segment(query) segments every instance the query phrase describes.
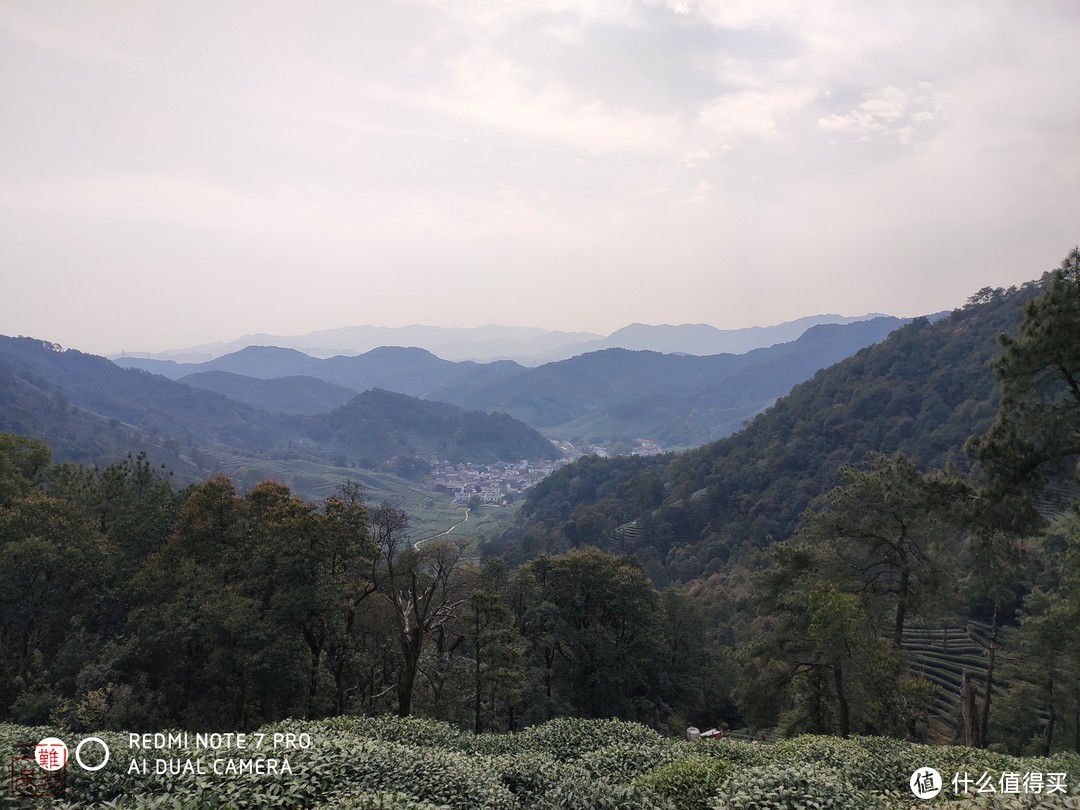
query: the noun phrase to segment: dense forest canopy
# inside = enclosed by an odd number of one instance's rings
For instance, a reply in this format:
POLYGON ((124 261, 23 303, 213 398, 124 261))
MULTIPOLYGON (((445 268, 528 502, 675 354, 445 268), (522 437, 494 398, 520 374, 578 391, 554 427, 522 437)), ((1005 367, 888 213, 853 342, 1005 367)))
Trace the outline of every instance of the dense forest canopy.
POLYGON ((408 516, 389 504, 364 504, 362 488, 350 484, 320 505, 305 502, 269 480, 241 495, 224 476, 177 491, 141 457, 99 470, 48 463, 48 448, 35 440, 0 433, 0 654, 0 701, 4 718, 25 723, 55 722, 79 728, 250 727, 292 716, 318 717, 349 712, 420 712, 480 729, 504 729, 567 714, 626 717, 663 725, 674 708, 711 717, 725 707, 704 681, 715 652, 673 646, 664 622, 677 622, 690 637, 705 635, 704 615, 679 594, 660 594, 636 564, 591 549, 537 561, 512 572, 496 562, 481 566, 463 544, 405 541, 408 516))

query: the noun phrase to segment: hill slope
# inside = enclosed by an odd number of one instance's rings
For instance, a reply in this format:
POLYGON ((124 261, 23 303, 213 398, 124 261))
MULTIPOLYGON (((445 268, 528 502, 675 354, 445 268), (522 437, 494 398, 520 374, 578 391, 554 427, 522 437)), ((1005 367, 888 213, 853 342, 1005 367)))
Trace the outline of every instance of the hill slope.
POLYGON ((235 400, 272 413, 305 414, 326 412, 341 406, 357 395, 357 391, 309 376, 292 376, 269 379, 261 379, 224 371, 209 371, 188 374, 177 381, 194 387, 216 392, 235 400))
POLYGON ((292 422, 301 434, 341 452, 360 457, 386 459, 396 456, 440 457, 453 462, 486 462, 559 457, 559 451, 537 432, 507 415, 467 411, 448 404, 423 400, 379 389, 373 389, 357 396, 345 405, 329 413, 296 419, 292 422))
POLYGON ((66 350, 44 341, 27 338, 0 337, 0 360, 13 369, 34 376, 40 383, 63 395, 70 404, 108 419, 114 419, 140 427, 153 435, 170 436, 182 442, 195 437, 245 450, 264 450, 273 446, 276 425, 269 415, 216 393, 195 388, 139 371, 120 368, 107 359, 70 349, 66 350))
MULTIPOLYGON (((601 545, 635 553, 679 578, 699 577, 714 560, 724 560, 738 545, 758 545, 790 535, 809 501, 838 483, 841 465, 861 463, 871 451, 906 453, 922 466, 967 465, 962 448, 968 436, 989 426, 996 408, 997 386, 989 364, 998 351, 997 335, 1016 330, 1024 304, 1040 291, 1032 282, 1019 290, 996 290, 935 323, 920 318, 878 343, 823 371, 798 386, 738 434, 679 455, 610 487, 596 486, 609 472, 619 480, 618 461, 564 467, 537 487, 523 506, 524 523, 513 532, 520 537, 549 519, 592 528, 601 545)), ((564 529, 562 538, 547 538, 548 546, 571 543, 564 529)))
POLYGON ((705 356, 724 353, 741 354, 757 349, 797 340, 806 330, 822 324, 845 324, 887 316, 877 314, 860 317, 848 317, 830 314, 805 317, 771 326, 757 326, 735 329, 721 329, 707 324, 651 325, 636 323, 622 328, 603 339, 580 344, 579 351, 595 351, 607 348, 623 348, 633 350, 647 350, 665 353, 681 353, 705 356))

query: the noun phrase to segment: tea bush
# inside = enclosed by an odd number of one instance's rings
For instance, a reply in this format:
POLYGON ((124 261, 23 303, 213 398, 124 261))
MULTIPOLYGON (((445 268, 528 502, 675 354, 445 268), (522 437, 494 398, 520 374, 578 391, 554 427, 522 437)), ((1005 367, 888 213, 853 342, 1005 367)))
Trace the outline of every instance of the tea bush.
MULTIPOLYGON (((1006 810, 1042 807, 1080 810, 1080 756, 1060 753, 1048 758, 1016 758, 990 751, 913 744, 879 737, 844 739, 807 735, 766 746, 731 740, 689 742, 670 740, 641 725, 610 720, 555 720, 515 734, 475 735, 433 720, 390 717, 348 717, 319 721, 288 721, 264 727, 266 746, 256 751, 250 734, 247 746, 210 750, 193 748, 162 750, 130 748, 127 734, 98 733, 113 751, 109 766, 91 773, 69 764, 67 797, 56 803, 12 798, 7 791, 0 792, 0 807, 135 810, 215 810, 271 807, 361 810, 538 810, 725 810, 821 808, 899 810, 966 807, 1006 810), (979 795, 972 790, 963 801, 952 791, 951 776, 960 772, 997 783, 1003 774, 1035 773, 1066 773, 1069 794, 979 795), (211 762, 288 756, 292 773, 213 773, 211 762), (912 772, 925 767, 937 768, 946 783, 940 798, 921 803, 907 787, 912 772), (155 773, 155 758, 203 762, 208 773, 155 773), (305 747, 275 751, 269 743, 275 733, 309 737, 305 747), (145 774, 129 765, 146 757, 149 767, 145 774)), ((14 752, 15 742, 33 744, 46 736, 66 736, 52 728, 0 725, 0 751, 14 752)))
POLYGON ((652 744, 644 744, 623 740, 585 753, 578 759, 577 764, 594 779, 604 779, 617 782, 628 782, 658 767, 684 757, 684 753, 667 741, 663 741, 652 744))
POLYGON ((448 810, 448 805, 438 805, 423 801, 404 793, 396 792, 392 793, 382 792, 372 793, 366 792, 336 794, 331 800, 317 806, 318 810, 448 810))
POLYGON ((790 810, 794 808, 820 808, 824 810, 863 810, 880 805, 870 793, 862 789, 837 769, 818 763, 794 763, 779 761, 773 764, 755 766, 734 773, 721 787, 720 795, 709 804, 710 810, 790 810))
POLYGON ((573 765, 561 762, 544 753, 532 751, 528 751, 516 754, 501 754, 488 757, 484 760, 486 769, 490 770, 510 792, 514 794, 523 807, 531 807, 536 800, 565 780, 582 777, 582 772, 573 765))
POLYGON ((718 794, 720 787, 732 772, 733 765, 726 761, 715 757, 685 756, 680 759, 661 766, 636 780, 635 784, 671 802, 677 810, 708 810, 710 800, 718 794))
POLYGON ((584 776, 573 779, 566 779, 539 798, 536 803, 528 806, 537 810, 623 810, 675 810, 675 806, 668 800, 636 785, 613 783, 584 776))
POLYGON ((518 750, 532 750, 546 753, 562 761, 575 760, 587 753, 607 746, 619 740, 640 745, 656 745, 665 740, 657 732, 643 725, 615 720, 586 720, 570 718, 559 718, 524 730, 513 736, 518 750))

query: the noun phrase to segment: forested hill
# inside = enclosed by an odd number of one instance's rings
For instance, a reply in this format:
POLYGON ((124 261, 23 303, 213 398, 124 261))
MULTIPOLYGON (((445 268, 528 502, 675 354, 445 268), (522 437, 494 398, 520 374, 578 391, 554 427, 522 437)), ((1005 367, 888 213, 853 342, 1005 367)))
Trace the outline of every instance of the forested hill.
MULTIPOLYGON (((372 465, 384 464, 399 456, 478 461, 550 458, 559 456, 553 445, 532 429, 506 415, 466 412, 455 406, 372 390, 329 413, 309 417, 272 414, 217 393, 140 370, 121 368, 106 359, 36 339, 0 337, 0 430, 51 441, 59 458, 106 466, 143 449, 153 461, 165 463, 183 482, 204 476, 202 451, 292 461, 363 458, 372 465)), ((273 385, 289 381, 251 381, 273 385)))
POLYGON ((424 400, 379 389, 372 389, 355 397, 346 404, 330 413, 292 419, 302 434, 351 455, 380 459, 404 455, 435 456, 453 462, 486 462, 559 457, 560 453, 549 441, 527 425, 504 414, 467 411, 449 404, 424 400))
POLYGON ((431 397, 469 408, 505 412, 533 426, 568 437, 579 436, 603 440, 648 436, 670 446, 692 447, 734 432, 748 419, 817 371, 881 340, 905 322, 899 318, 881 317, 850 324, 825 324, 812 327, 795 340, 739 354, 701 356, 668 354, 614 348, 588 353, 564 361, 551 363, 481 385, 436 390, 431 397))
POLYGON ((272 413, 306 414, 327 412, 343 405, 360 392, 310 376, 291 376, 267 379, 261 379, 223 371, 208 371, 190 374, 178 379, 184 384, 222 394, 232 399, 272 413))
MULTIPOLYGON (((154 436, 169 437, 181 443, 197 438, 241 449, 260 451, 273 447, 277 427, 270 415, 221 395, 173 382, 157 375, 120 368, 105 358, 61 347, 43 340, 0 336, 0 361, 16 378, 85 412, 133 426, 154 436)), ((0 418, 6 421, 9 416, 5 411, 0 418)), ((53 440, 51 433, 40 437, 53 440)))
POLYGON ((987 429, 995 414, 998 390, 989 362, 999 352, 998 334, 1015 332, 1025 303, 1039 294, 1041 287, 1032 281, 1020 289, 979 291, 966 306, 933 323, 923 317, 892 333, 886 340, 814 375, 735 435, 687 452, 627 478, 621 462, 590 461, 567 466, 535 490, 522 508, 522 522, 503 539, 520 541, 521 556, 575 546, 584 532, 603 548, 635 554, 657 578, 689 579, 704 574, 712 560, 726 559, 735 548, 790 536, 805 506, 839 482, 840 467, 865 461, 869 453, 903 451, 923 467, 968 464, 962 448, 970 435, 987 429))

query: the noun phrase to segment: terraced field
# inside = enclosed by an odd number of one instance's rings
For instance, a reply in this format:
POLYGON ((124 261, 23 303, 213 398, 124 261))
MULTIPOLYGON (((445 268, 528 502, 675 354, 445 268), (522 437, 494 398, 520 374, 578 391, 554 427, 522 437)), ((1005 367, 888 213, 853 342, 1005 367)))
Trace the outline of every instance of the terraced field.
POLYGON ((427 491, 423 487, 392 475, 356 468, 341 467, 304 460, 269 460, 208 451, 202 455, 211 462, 212 470, 222 472, 246 486, 269 478, 288 484, 294 493, 311 500, 320 501, 333 494, 342 481, 349 479, 359 481, 368 491, 367 500, 376 503, 386 501, 406 512, 410 519, 408 535, 413 542, 441 533, 454 526, 453 536, 473 540, 497 523, 512 516, 514 509, 487 508, 471 513, 465 522, 466 510, 446 494, 427 491))
MULTIPOLYGON (((987 676, 991 629, 987 624, 971 621, 961 627, 945 628, 906 627, 901 645, 909 657, 909 670, 913 676, 925 678, 940 687, 931 708, 935 733, 931 737, 937 743, 961 742, 961 705, 960 692, 964 670, 969 671, 972 685, 976 689, 980 707, 983 698, 987 676)), ((999 664, 1008 654, 1011 629, 1003 626, 998 632, 997 642, 999 667, 995 674, 993 693, 995 699, 1004 696, 1008 685, 1002 677, 999 664)))

